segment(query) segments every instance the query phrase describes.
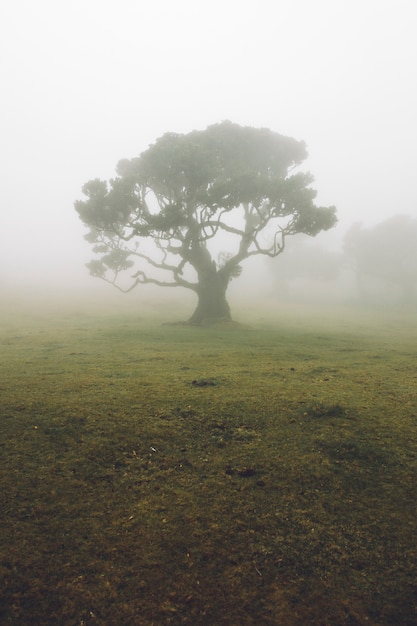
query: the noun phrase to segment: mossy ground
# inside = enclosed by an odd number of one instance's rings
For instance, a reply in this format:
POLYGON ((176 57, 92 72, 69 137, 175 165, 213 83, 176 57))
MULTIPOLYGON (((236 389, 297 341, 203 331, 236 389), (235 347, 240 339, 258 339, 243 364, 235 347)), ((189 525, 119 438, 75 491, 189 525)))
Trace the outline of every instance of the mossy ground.
POLYGON ((0 623, 24 625, 236 625, 410 626, 417 624, 416 468, 417 405, 416 394, 417 329, 413 317, 344 322, 340 319, 337 326, 289 317, 263 327, 200 328, 159 325, 132 315, 13 317, 4 314, 1 321, 1 432, 0 623))

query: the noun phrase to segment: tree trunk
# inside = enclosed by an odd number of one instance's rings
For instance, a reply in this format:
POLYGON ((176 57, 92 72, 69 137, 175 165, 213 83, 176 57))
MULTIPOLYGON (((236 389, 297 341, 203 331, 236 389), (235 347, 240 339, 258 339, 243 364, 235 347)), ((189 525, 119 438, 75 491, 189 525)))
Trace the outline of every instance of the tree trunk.
POLYGON ((200 280, 196 292, 198 296, 198 302, 197 307, 190 319, 188 323, 196 325, 209 324, 221 321, 231 321, 230 309, 226 299, 226 291, 229 280, 214 270, 200 274, 200 280))

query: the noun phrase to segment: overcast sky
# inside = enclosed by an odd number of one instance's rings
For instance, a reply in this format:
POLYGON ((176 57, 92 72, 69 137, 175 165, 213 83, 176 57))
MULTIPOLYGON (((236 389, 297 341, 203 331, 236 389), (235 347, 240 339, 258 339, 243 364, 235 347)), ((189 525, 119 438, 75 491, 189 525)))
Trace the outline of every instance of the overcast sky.
POLYGON ((417 214, 415 174, 417 138, 417 48, 415 0, 66 0, 2 0, 0 7, 0 65, 1 69, 0 134, 1 183, 0 282, 32 283, 89 280, 84 264, 90 257, 88 245, 83 239, 84 229, 73 208, 83 183, 90 179, 112 177, 117 160, 136 156, 166 131, 185 132, 227 119, 245 125, 261 126, 306 141, 310 155, 304 166, 314 174, 319 203, 337 205, 341 232, 358 220, 370 225, 397 213, 417 214))

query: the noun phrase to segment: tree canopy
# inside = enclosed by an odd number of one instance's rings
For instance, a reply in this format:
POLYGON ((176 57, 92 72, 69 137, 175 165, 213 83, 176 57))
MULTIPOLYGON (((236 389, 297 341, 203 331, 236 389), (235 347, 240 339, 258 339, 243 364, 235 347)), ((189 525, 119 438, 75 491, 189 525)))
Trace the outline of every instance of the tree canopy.
POLYGON ((107 182, 97 179, 88 181, 81 190, 87 199, 75 201, 75 208, 81 219, 90 230, 86 237, 99 257, 88 264, 91 274, 111 283, 123 291, 129 291, 141 284, 150 283, 166 287, 179 286, 193 290, 198 296, 198 305, 189 322, 197 324, 219 319, 230 319, 230 310, 225 296, 229 281, 240 274, 242 261, 257 254, 275 258, 284 251, 286 238, 299 232, 314 236, 336 224, 336 211, 334 207, 320 207, 313 204, 317 192, 311 188, 313 176, 296 168, 308 157, 304 143, 263 128, 244 127, 227 121, 185 134, 166 133, 137 158, 120 160, 117 167, 117 177, 107 182))

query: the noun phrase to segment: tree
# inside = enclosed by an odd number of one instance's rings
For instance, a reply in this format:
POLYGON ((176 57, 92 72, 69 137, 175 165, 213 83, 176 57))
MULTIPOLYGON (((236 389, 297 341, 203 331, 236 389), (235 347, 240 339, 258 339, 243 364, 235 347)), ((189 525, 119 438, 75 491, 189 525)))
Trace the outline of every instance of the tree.
POLYGON ((287 243, 285 254, 280 261, 280 273, 276 274, 274 259, 268 259, 267 266, 269 270, 273 272, 274 283, 281 293, 290 294, 292 288, 297 281, 301 286, 304 296, 306 292, 320 293, 319 285, 327 284, 329 289, 333 289, 335 282, 339 280, 343 262, 343 253, 325 248, 320 243, 302 235, 287 243))
POLYGON ((185 134, 166 133, 137 158, 119 161, 117 168, 118 176, 107 183, 98 179, 87 182, 81 190, 88 199, 76 201, 75 208, 81 219, 91 229, 86 239, 94 244, 94 252, 102 256, 88 264, 91 274, 111 283, 123 291, 129 291, 141 284, 151 283, 165 287, 183 287, 194 291, 198 299, 197 306, 188 323, 195 324, 231 319, 226 293, 229 282, 240 274, 242 261, 256 255, 275 257, 284 251, 286 237, 298 233, 306 233, 313 236, 332 227, 336 222, 335 207, 315 207, 316 192, 310 187, 312 175, 294 170, 307 156, 305 144, 267 129, 244 127, 228 121, 185 134))
POLYGON ((406 304, 415 303, 417 298, 417 220, 407 215, 396 215, 367 229, 362 228, 361 224, 354 224, 346 235, 344 243, 345 252, 356 275, 358 289, 361 295, 369 299, 376 296, 381 298, 397 299, 406 304))

